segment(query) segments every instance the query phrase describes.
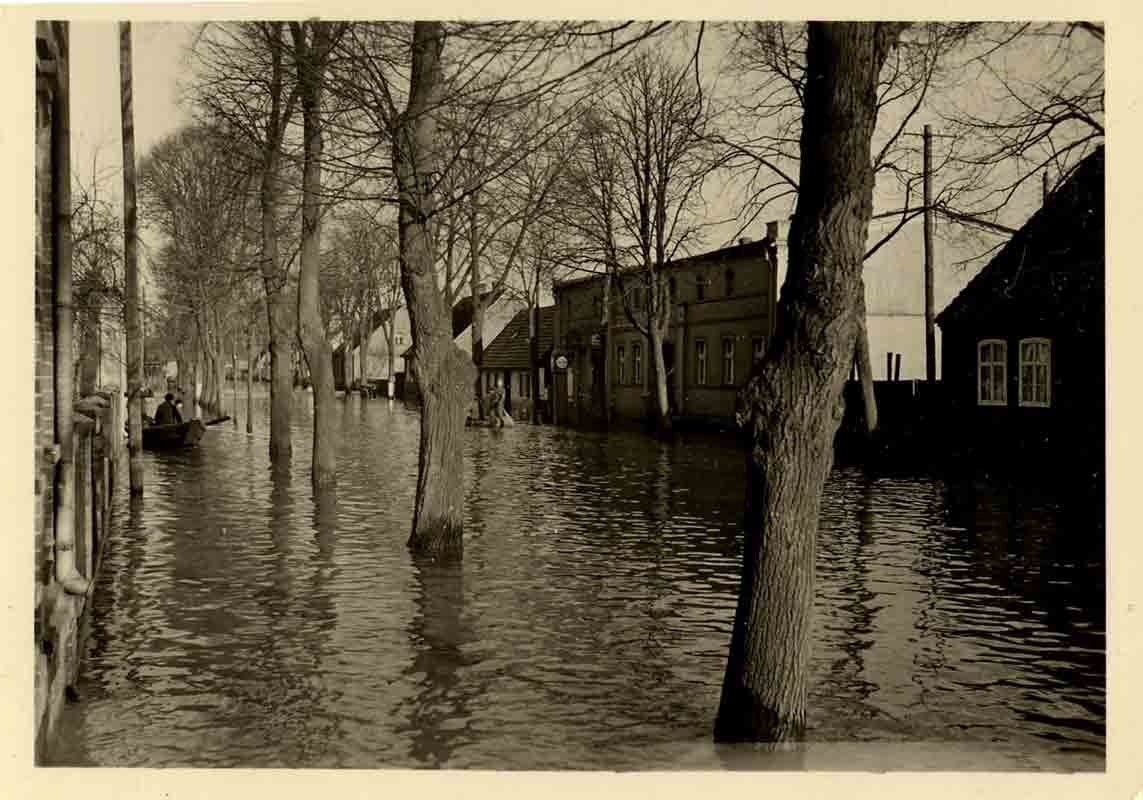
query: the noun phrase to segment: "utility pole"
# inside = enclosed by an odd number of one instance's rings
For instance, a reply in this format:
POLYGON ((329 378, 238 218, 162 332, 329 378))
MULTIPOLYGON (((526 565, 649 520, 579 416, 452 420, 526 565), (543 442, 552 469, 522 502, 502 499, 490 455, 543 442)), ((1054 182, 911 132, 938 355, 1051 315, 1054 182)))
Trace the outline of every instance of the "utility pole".
POLYGON ((932 136, 931 127, 926 124, 923 130, 923 188, 924 264, 925 304, 925 334, 926 382, 933 383, 936 378, 935 319, 932 221, 931 168, 931 144, 932 136))
POLYGON ((143 491, 142 433, 142 408, 143 356, 139 302, 140 294, 136 234, 137 221, 132 91, 131 22, 121 22, 119 26, 120 40, 120 84, 124 194, 125 309, 128 371, 127 381, 128 399, 129 465, 130 491, 132 495, 140 495, 143 491))

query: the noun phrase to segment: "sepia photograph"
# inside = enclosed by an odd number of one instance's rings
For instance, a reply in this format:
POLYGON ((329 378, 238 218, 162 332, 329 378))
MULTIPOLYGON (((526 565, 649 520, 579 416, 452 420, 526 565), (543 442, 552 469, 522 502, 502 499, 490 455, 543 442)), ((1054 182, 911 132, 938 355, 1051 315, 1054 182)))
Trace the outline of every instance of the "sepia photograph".
POLYGON ((33 713, 23 724, 38 773, 92 767, 614 772, 700 771, 1104 773, 1108 767, 1107 347, 1105 289, 1105 25, 1104 21, 444 20, 132 18, 39 15, 35 19, 34 145, 34 193, 34 316, 34 560, 12 571, 17 584, 34 568, 33 713))

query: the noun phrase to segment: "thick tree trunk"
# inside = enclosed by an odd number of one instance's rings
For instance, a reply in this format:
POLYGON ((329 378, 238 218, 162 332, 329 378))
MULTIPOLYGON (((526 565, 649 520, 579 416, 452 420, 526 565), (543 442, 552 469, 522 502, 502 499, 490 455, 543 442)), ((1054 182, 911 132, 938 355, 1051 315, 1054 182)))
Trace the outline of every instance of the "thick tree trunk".
POLYGON ((873 175, 870 160, 870 142, 876 120, 876 88, 880 68, 899 30, 896 25, 875 23, 810 23, 807 54, 808 76, 801 142, 800 190, 790 238, 790 263, 769 358, 743 391, 751 443, 747 463, 747 489, 743 575, 715 732, 718 740, 788 741, 804 737, 814 592, 815 548, 822 491, 832 463, 832 443, 842 415, 841 391, 850 369, 861 300, 861 269, 872 206, 873 175))
POLYGON ((299 337, 305 354, 312 385, 314 413, 311 481, 315 488, 324 489, 336 483, 336 419, 334 415, 334 387, 332 353, 320 307, 321 177, 323 141, 320 116, 325 54, 327 49, 328 23, 314 21, 293 27, 297 52, 304 135, 302 234, 297 312, 299 337), (306 43, 305 26, 313 26, 312 42, 306 43))
POLYGON ((422 398, 420 446, 413 528, 408 544, 415 552, 436 557, 458 557, 462 554, 464 417, 477 373, 470 359, 452 342, 451 317, 436 282, 434 248, 428 221, 433 208, 425 177, 432 172, 434 160, 435 123, 429 112, 434 108, 441 89, 441 57, 445 34, 440 22, 415 22, 412 49, 412 75, 408 108, 397 123, 393 138, 394 160, 399 196, 399 236, 402 283, 411 324, 416 375, 422 398))
POLYGON ((55 438, 59 456, 54 489, 54 569, 56 581, 70 594, 84 594, 90 585, 77 568, 75 552, 75 479, 73 405, 75 400, 73 380, 72 229, 70 150, 70 55, 68 22, 55 23, 59 47, 58 82, 53 104, 53 177, 55 250, 54 275, 55 296, 54 300, 55 438))
POLYGON ((131 24, 123 21, 120 25, 120 84, 123 162, 124 203, 125 318, 128 370, 127 380, 128 390, 129 473, 131 494, 143 493, 142 424, 143 354, 139 299, 140 293, 137 260, 136 221, 136 199, 132 87, 131 24))
POLYGON ((259 198, 261 217, 261 269, 266 298, 270 363, 270 423, 269 454, 272 464, 281 466, 289 462, 292 455, 291 429, 291 405, 293 388, 292 351, 286 296, 287 276, 280 267, 277 231, 277 207, 279 199, 279 157, 284 116, 290 116, 280 108, 283 78, 281 22, 270 22, 269 29, 271 38, 270 117, 267 121, 259 198))

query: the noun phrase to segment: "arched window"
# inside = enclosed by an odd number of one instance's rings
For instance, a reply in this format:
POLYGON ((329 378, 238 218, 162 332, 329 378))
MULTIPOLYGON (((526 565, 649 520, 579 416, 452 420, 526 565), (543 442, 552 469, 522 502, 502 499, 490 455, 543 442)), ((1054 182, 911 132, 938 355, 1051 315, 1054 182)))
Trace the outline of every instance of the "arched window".
POLYGON ((1051 343, 1047 338, 1032 337, 1019 340, 1019 405, 1026 407, 1050 407, 1051 371, 1051 343))
POLYGON ((988 339, 978 342, 978 405, 1001 406, 1007 405, 1007 342, 997 339, 988 339))
POLYGON ((734 278, 735 280, 735 274, 733 268, 727 268, 725 272, 725 292, 726 296, 733 296, 735 289, 734 278))

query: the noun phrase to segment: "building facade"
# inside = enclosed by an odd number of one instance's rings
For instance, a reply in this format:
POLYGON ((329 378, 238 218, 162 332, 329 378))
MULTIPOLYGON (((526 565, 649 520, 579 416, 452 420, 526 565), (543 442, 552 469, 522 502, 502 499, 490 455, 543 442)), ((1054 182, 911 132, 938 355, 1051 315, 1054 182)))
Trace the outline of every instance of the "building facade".
POLYGON ((1102 470, 1106 397, 1104 312, 1105 258, 1104 233, 1104 163, 1102 147, 1089 156, 936 319, 943 332, 944 383, 959 437, 977 447, 1027 458, 1046 451, 1067 462, 1090 455, 1096 468, 1102 470))
MULTIPOLYGON (((665 268, 671 299, 671 321, 663 344, 670 412, 677 419, 729 422, 734 418, 737 392, 746 381, 754 361, 762 356, 774 329, 783 233, 778 223, 770 223, 763 241, 746 241, 708 253, 672 261, 665 268)), ((555 421, 579 424, 605 421, 609 405, 612 418, 634 420, 649 416, 655 391, 654 359, 647 339, 629 319, 620 290, 613 291, 607 275, 560 282, 553 287, 556 312, 553 362, 555 421)), ((624 290, 628 307, 638 308, 642 301, 636 272, 624 290)))

